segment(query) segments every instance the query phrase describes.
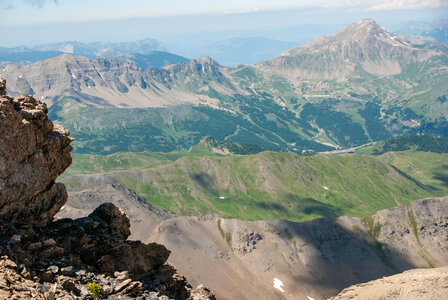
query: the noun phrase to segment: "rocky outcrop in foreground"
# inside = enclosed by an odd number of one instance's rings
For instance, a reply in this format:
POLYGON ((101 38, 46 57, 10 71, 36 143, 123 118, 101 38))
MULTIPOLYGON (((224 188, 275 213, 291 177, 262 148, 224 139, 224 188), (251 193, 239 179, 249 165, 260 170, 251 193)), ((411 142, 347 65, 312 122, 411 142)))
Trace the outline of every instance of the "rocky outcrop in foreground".
POLYGON ((194 290, 167 260, 171 252, 161 244, 126 240, 130 234, 130 222, 123 210, 110 203, 104 203, 87 216, 75 220, 66 218, 54 220, 55 214, 59 212, 67 200, 67 193, 64 185, 54 181, 71 163, 71 150, 69 133, 61 127, 53 124, 47 117, 47 108, 45 104, 27 95, 16 98, 5 96, 6 84, 3 79, 0 83, 0 292, 0 299, 53 299, 57 298, 70 299, 91 299, 93 291, 88 289, 89 284, 96 284, 98 296, 111 299, 214 299, 214 295, 206 288, 201 286, 194 290))
POLYGON ((400 274, 361 284, 358 284, 345 289, 335 297, 330 298, 330 300, 367 299, 386 299, 390 300, 399 299, 417 299, 421 300, 444 299, 448 299, 448 267, 432 269, 418 269, 406 271, 400 274))
MULTIPOLYGON (((49 222, 67 200, 66 188, 63 184, 55 183, 55 179, 71 164, 70 152, 72 148, 70 144, 72 140, 65 129, 52 123, 47 116, 48 111, 46 105, 30 96, 25 95, 17 98, 4 97, 0 98, 0 218, 5 221, 16 223, 24 223, 42 226, 49 222)), ((4 79, 0 85, 0 94, 5 95, 6 84, 4 79)))

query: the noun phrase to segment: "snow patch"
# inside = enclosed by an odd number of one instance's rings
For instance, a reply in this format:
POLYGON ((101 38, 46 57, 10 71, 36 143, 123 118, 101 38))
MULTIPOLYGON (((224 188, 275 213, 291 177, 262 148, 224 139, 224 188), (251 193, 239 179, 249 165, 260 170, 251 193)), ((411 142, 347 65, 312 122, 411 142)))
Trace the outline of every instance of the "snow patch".
POLYGON ((283 288, 282 287, 284 286, 283 282, 279 279, 275 277, 273 281, 273 287, 281 291, 281 292, 285 292, 283 288))
POLYGON ((315 300, 315 299, 309 296, 307 296, 307 299, 310 300, 315 300))

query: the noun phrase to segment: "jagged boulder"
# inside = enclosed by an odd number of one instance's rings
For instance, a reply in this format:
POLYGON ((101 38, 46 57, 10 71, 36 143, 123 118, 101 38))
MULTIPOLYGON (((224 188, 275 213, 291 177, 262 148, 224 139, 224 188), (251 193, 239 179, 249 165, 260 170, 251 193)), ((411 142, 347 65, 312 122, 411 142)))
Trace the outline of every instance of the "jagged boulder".
POLYGON ((47 117, 48 110, 45 104, 27 95, 15 98, 5 96, 6 83, 3 79, 0 84, 0 218, 13 223, 24 223, 42 226, 46 225, 67 201, 67 193, 64 185, 55 182, 56 178, 72 163, 70 153, 73 149, 70 145, 72 140, 69 136, 69 132, 62 127, 54 124, 47 117))
POLYGON ((111 203, 104 203, 97 207, 89 216, 92 220, 101 222, 105 222, 109 234, 114 234, 121 235, 125 241, 130 234, 130 221, 123 210, 117 207, 111 203))
POLYGON ((127 271, 130 277, 134 279, 142 279, 157 270, 166 263, 171 252, 162 245, 154 243, 144 244, 139 241, 127 241, 130 231, 129 219, 123 211, 111 203, 106 203, 101 205, 87 217, 76 219, 63 219, 52 222, 43 228, 29 228, 17 231, 9 245, 11 252, 18 254, 18 263, 36 270, 44 270, 47 265, 55 264, 62 268, 71 267, 78 269, 86 267, 99 272, 111 274, 117 271, 127 271))
POLYGON ((139 241, 128 241, 121 244, 100 258, 99 263, 99 271, 106 273, 110 273, 114 271, 120 271, 127 270, 132 277, 136 279, 141 279, 148 275, 153 270, 163 265, 168 259, 170 252, 165 246, 155 243, 144 244, 139 241))

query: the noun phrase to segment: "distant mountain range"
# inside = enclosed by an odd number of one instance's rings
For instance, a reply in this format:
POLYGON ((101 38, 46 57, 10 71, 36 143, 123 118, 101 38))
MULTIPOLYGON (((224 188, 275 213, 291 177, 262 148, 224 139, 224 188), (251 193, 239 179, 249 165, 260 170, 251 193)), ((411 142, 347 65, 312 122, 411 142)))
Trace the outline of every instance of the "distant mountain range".
POLYGON ((152 50, 146 54, 134 53, 106 52, 99 57, 109 59, 115 59, 119 61, 128 61, 134 63, 138 67, 144 70, 148 69, 150 67, 161 68, 166 65, 171 64, 175 64, 179 63, 188 62, 189 60, 188 58, 167 52, 163 51, 158 51, 152 50))
POLYGON ((43 51, 35 50, 25 47, 20 47, 10 48, 0 47, 0 64, 5 65, 9 63, 25 63, 34 62, 51 58, 64 54, 64 52, 58 51, 43 51))
POLYGON ((148 38, 140 40, 127 42, 97 42, 87 43, 72 41, 50 44, 40 45, 33 48, 34 50, 45 51, 58 51, 75 55, 80 55, 88 57, 95 57, 107 52, 134 53, 145 54, 153 50, 158 50, 163 51, 167 49, 157 40, 148 38))
MULTIPOLYGON (((129 42, 115 43, 95 42, 97 43, 87 43, 72 41, 51 44, 39 45, 31 48, 22 46, 13 48, 0 47, 0 65, 5 65, 8 63, 18 63, 20 64, 31 63, 55 57, 65 53, 75 55, 85 56, 91 59, 99 57, 108 58, 116 58, 122 60, 129 60, 133 62, 138 66, 144 69, 150 66, 159 67, 169 64, 184 62, 190 60, 185 57, 170 53, 162 43, 154 39, 146 39, 129 42)), ((227 66, 243 64, 252 64, 275 57, 279 53, 287 50, 296 45, 294 42, 286 42, 260 37, 255 37, 243 38, 232 38, 214 43, 204 46, 199 46, 189 49, 182 46, 178 48, 189 57, 196 57, 209 56, 223 65, 227 66)))
POLYGON ((398 37, 367 18, 329 35, 284 52, 275 58, 249 66, 223 67, 208 56, 160 68, 151 68, 142 55, 92 59, 67 54, 24 66, 9 65, 0 70, 0 75, 8 80, 8 88, 11 93, 34 93, 49 104, 52 117, 62 123, 72 131, 78 152, 109 153, 119 151, 166 151, 189 148, 205 136, 212 136, 216 139, 258 145, 267 149, 299 152, 322 151, 337 147, 350 147, 403 134, 424 133, 447 135, 448 102, 444 100, 448 94, 448 46, 431 39, 415 37, 398 37))
POLYGON ((56 57, 65 53, 84 56, 90 58, 102 57, 115 58, 122 60, 125 56, 127 60, 133 61, 137 65, 145 69, 150 66, 155 66, 160 67, 166 64, 188 61, 188 59, 166 52, 164 46, 158 41, 154 39, 144 39, 130 42, 111 43, 101 42, 87 43, 72 41, 51 44, 39 45, 32 48, 22 46, 13 48, 0 47, 0 64, 4 65, 8 63, 20 63, 22 64, 35 62, 56 57))
POLYGON ((187 50, 187 56, 192 57, 210 56, 211 57, 222 65, 226 66, 230 66, 244 64, 248 65, 252 64, 275 57, 279 53, 296 46, 296 43, 275 40, 262 37, 249 37, 245 38, 241 37, 236 37, 209 44, 200 48, 187 50))
POLYGON ((427 37, 431 37, 441 42, 448 43, 448 18, 444 18, 446 19, 442 19, 432 22, 433 23, 427 22, 410 22, 398 31, 398 33, 415 35, 427 37))

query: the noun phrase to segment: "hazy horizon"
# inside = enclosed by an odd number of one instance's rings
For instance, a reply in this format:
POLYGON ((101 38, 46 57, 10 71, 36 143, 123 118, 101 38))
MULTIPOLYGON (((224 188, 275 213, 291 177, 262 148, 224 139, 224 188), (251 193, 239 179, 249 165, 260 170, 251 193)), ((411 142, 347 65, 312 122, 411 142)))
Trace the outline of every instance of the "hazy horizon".
POLYGON ((274 2, 269 0, 257 1, 249 0, 240 2, 231 0, 224 3, 216 1, 196 1, 194 6, 177 0, 167 3, 160 1, 147 1, 133 0, 124 2, 99 0, 90 2, 85 0, 74 1, 68 0, 23 0, 19 1, 4 0, 0 2, 0 32, 2 39, 0 46, 7 47, 26 46, 30 47, 42 44, 69 41, 92 42, 119 42, 150 38, 156 39, 175 52, 184 47, 204 45, 233 37, 262 37, 285 41, 300 43, 332 32, 346 25, 359 21, 364 18, 371 18, 393 32, 410 21, 423 21, 430 22, 447 16, 448 4, 447 0, 421 1, 399 1, 391 0, 373 1, 369 0, 357 1, 313 1, 303 0, 299 1, 285 0, 274 2))

